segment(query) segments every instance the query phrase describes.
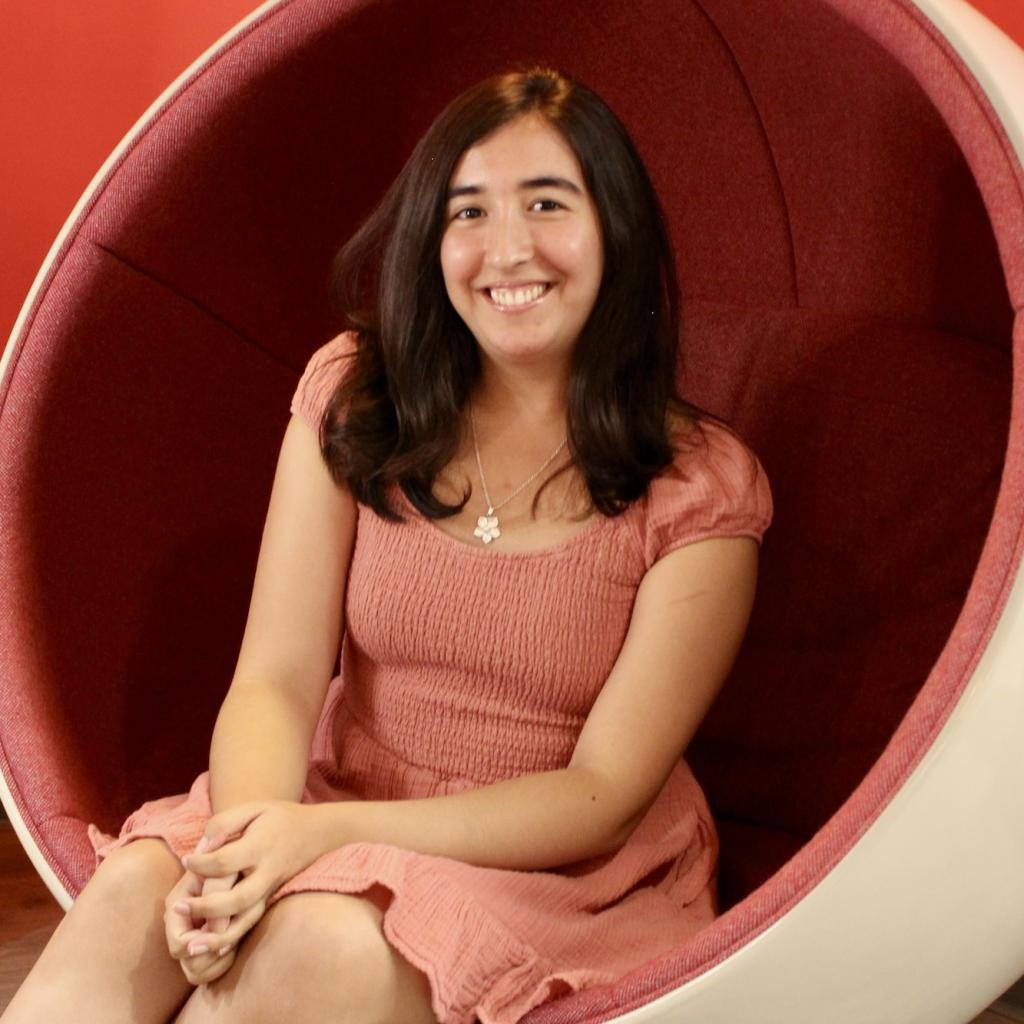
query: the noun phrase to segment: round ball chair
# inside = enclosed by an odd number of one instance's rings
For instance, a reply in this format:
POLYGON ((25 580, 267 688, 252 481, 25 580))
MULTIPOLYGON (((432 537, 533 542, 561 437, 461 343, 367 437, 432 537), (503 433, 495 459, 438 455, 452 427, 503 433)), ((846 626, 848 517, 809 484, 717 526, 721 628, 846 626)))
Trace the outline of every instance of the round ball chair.
MULTIPOLYGON (((288 399, 311 352, 340 329, 326 293, 330 259, 381 197, 425 127, 449 99, 484 76, 525 61, 550 64, 596 88, 630 128, 662 197, 676 250, 684 302, 679 381, 683 395, 730 421, 760 457, 772 484, 776 516, 762 546, 758 595, 747 636, 728 681, 685 756, 707 793, 721 833, 720 917, 685 945, 606 986, 559 993, 523 1018, 531 1024, 698 1020, 705 1024, 961 1023, 992 1001, 1024 971, 1024 766, 1018 733, 1024 716, 1024 359, 1024 54, 962 0, 511 0, 497 9, 462 1, 274 0, 259 8, 169 86, 95 176, 43 264, 0 363, 0 760, 3 803, 27 852, 65 909, 95 870, 88 822, 112 832, 142 802, 185 790, 206 765, 213 723, 233 673, 288 399)), ((312 756, 329 756, 320 727, 312 756)))

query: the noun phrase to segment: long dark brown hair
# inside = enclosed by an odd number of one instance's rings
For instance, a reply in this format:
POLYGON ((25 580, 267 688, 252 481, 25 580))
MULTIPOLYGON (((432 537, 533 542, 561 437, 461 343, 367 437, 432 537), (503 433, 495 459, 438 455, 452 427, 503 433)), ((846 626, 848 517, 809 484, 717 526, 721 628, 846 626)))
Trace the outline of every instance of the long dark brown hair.
POLYGON ((384 489, 395 480, 415 508, 432 519, 458 514, 471 494, 449 506, 432 494, 435 477, 458 453, 465 405, 481 373, 478 343, 448 299, 439 256, 451 176, 464 151, 519 116, 539 114, 562 135, 576 156, 599 217, 603 240, 603 276, 593 309, 573 348, 567 398, 569 452, 585 483, 593 506, 607 516, 619 515, 674 458, 665 414, 671 407, 700 432, 701 418, 721 420, 677 395, 674 382, 679 328, 679 293, 672 250, 660 205, 640 156, 622 124, 595 92, 549 68, 532 67, 490 77, 453 100, 429 127, 380 203, 336 256, 330 274, 331 302, 357 336, 357 350, 326 408, 320 428, 322 453, 335 481, 347 483, 356 499, 392 521, 404 520, 388 503, 384 489))

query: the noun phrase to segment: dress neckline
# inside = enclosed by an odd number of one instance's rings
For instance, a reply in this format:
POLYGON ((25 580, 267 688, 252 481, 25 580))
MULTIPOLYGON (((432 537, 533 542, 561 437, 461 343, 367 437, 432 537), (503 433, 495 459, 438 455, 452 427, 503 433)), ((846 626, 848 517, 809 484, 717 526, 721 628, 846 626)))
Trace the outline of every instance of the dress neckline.
POLYGON ((471 544, 455 537, 438 527, 415 507, 395 481, 389 485, 402 503, 410 521, 419 529, 437 537, 439 541, 449 547, 461 550, 473 557, 479 558, 512 560, 557 555, 586 541, 603 529, 629 513, 632 507, 619 516, 611 517, 597 511, 593 520, 581 529, 558 542, 540 548, 512 551, 493 549, 483 543, 471 544))

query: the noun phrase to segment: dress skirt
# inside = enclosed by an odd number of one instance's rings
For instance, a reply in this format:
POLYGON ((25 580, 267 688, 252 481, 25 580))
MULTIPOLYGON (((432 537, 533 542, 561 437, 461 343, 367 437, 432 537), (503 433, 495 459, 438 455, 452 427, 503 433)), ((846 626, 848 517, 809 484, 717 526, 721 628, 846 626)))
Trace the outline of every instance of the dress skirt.
MULTIPOLYGON (((381 922, 385 937, 396 950, 430 979, 433 1010, 441 1024, 512 1024, 533 1008, 568 992, 615 981, 658 956, 676 948, 715 919, 717 911, 715 882, 718 842, 704 794, 682 759, 624 846, 614 853, 540 872, 484 867, 373 842, 355 842, 325 853, 268 897, 268 909, 290 893, 314 891, 359 894, 380 883, 394 895, 381 922)), ((420 767, 402 763, 350 718, 340 724, 343 758, 311 761, 301 802, 440 796, 480 785, 470 779, 443 779, 420 767)), ((195 780, 189 792, 146 802, 126 819, 117 838, 88 825, 97 863, 126 842, 145 837, 163 839, 178 858, 194 851, 211 814, 208 771, 195 780)))

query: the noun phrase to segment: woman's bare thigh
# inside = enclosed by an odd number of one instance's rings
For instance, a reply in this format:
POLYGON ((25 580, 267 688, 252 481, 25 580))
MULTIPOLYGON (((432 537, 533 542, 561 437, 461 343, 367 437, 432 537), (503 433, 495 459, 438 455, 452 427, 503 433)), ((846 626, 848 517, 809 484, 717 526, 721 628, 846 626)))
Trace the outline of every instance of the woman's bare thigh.
POLYGON ((358 1021, 362 1024, 393 1024, 435 1024, 428 978, 396 952, 382 935, 380 924, 391 894, 385 887, 378 886, 358 895, 317 892, 291 894, 274 904, 239 944, 236 960, 226 974, 194 992, 178 1019, 178 1024, 211 1024, 215 1022, 257 1024, 278 1020, 358 1021))
POLYGON ((94 1021, 125 1019, 156 1024, 167 1020, 188 996, 191 987, 178 962, 171 957, 166 941, 163 900, 183 872, 176 856, 162 840, 142 838, 116 849, 101 863, 62 920, 12 1000, 4 1019, 5 1023, 46 1019, 54 1021, 74 1020, 86 1024, 94 1021))

